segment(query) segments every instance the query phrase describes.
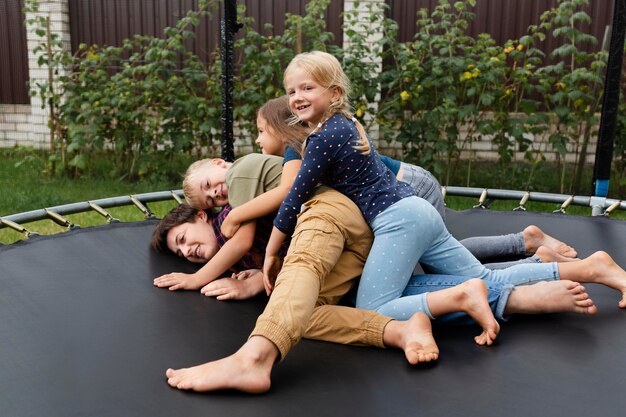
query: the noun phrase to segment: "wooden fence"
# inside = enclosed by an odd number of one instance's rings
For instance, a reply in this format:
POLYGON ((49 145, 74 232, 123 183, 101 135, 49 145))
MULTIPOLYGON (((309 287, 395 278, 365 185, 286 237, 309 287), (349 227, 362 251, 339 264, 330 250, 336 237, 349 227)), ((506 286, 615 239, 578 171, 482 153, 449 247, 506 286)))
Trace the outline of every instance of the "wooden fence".
MULTIPOLYGON (((71 49, 76 50, 80 44, 121 45, 123 40, 135 34, 160 35, 165 27, 171 26, 190 9, 198 4, 196 0, 60 0, 68 2, 71 49)), ((0 84, 0 104, 29 104, 28 86, 28 55, 24 21, 22 0, 0 0, 0 84)), ((476 18, 469 28, 470 34, 489 33, 499 43, 522 36, 530 24, 538 24, 540 13, 557 4, 557 0, 478 0, 475 12, 476 18)), ((285 13, 303 14, 308 0, 238 0, 238 4, 245 4, 248 15, 254 17, 257 31, 264 32, 265 23, 272 23, 275 33, 283 33, 285 13)), ((390 17, 399 23, 399 40, 411 40, 416 31, 415 16, 419 8, 434 8, 439 0, 385 0, 390 8, 390 17)), ((196 39, 190 42, 190 47, 202 60, 207 60, 210 54, 219 44, 219 10, 212 19, 201 23, 198 28, 196 39)), ((592 18, 592 24, 581 28, 599 39, 599 45, 589 45, 588 50, 598 50, 603 37, 606 25, 612 21, 613 1, 591 1, 586 11, 592 18)), ((335 42, 340 46, 343 39, 341 27, 345 0, 332 0, 326 14, 327 29, 335 35, 335 42)), ((545 50, 553 50, 556 40, 549 38, 544 46, 545 50)))

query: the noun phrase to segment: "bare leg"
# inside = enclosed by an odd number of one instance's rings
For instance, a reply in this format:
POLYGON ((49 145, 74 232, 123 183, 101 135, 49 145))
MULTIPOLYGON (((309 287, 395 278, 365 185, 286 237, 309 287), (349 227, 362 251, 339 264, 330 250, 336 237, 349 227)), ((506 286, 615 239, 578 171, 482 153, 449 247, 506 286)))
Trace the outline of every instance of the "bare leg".
POLYGON ((485 283, 479 279, 471 279, 459 285, 443 290, 431 292, 427 293, 427 300, 430 311, 433 317, 437 317, 444 314, 455 312, 464 312, 474 319, 483 329, 482 333, 474 339, 478 345, 491 345, 495 339, 500 329, 500 327, 493 314, 488 303, 488 290, 485 283))
POLYGON ((622 298, 619 303, 619 308, 626 308, 626 272, 605 252, 599 251, 582 260, 574 262, 559 263, 558 267, 560 278, 566 280, 573 280, 585 283, 595 283, 602 284, 622 292, 622 298))
POLYGON ((562 255, 556 251, 546 246, 541 246, 536 250, 535 254, 540 258, 543 263, 552 262, 569 262, 574 261, 580 259, 573 257, 567 257, 562 255))
POLYGON ((532 225, 525 228, 522 233, 526 244, 526 251, 529 253, 534 254, 540 246, 545 246, 553 250, 563 256, 571 258, 575 258, 577 254, 576 250, 568 245, 560 241, 545 233, 539 228, 536 226, 532 225))
POLYGON ((226 389, 234 389, 250 393, 262 393, 268 391, 271 385, 270 374, 274 363, 279 355, 278 349, 270 340, 260 336, 253 336, 234 354, 225 358, 193 367, 175 370, 170 368, 166 372, 169 386, 180 389, 199 391, 210 391, 226 389))
POLYGON ((519 286, 515 287, 508 300, 505 310, 505 314, 533 314, 550 313, 569 312, 592 315, 597 313, 597 308, 586 292, 584 287, 576 282, 565 280, 560 281, 540 282, 536 284, 519 286))
POLYGON ((404 321, 392 320, 385 326, 383 334, 383 339, 385 346, 398 348, 403 350, 409 363, 413 365, 420 363, 429 362, 437 360, 439 355, 439 350, 432 334, 432 329, 430 319, 424 313, 418 312, 413 315, 409 320, 404 321))

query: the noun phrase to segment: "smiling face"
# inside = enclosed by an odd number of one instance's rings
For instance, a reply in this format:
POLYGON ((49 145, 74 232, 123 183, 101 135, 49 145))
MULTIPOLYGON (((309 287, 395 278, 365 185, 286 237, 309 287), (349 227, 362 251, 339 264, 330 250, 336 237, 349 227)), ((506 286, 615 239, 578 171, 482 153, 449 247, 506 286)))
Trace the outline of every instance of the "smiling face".
POLYGON ((207 214, 202 211, 198 211, 197 216, 193 222, 186 222, 173 227, 168 231, 166 240, 168 248, 178 256, 186 258, 188 261, 196 263, 206 263, 216 254, 219 249, 214 231, 207 214))
POLYGON ((284 156, 285 144, 277 137, 269 126, 266 119, 259 114, 257 117, 257 122, 258 136, 255 142, 261 149, 263 154, 266 154, 280 156, 284 156))
POLYGON ((190 198, 190 204, 195 208, 201 210, 209 209, 215 207, 222 207, 228 204, 228 187, 225 181, 226 172, 228 171, 228 166, 226 162, 220 159, 214 159, 211 164, 204 165, 188 179, 185 192, 190 198))
POLYGON ((298 67, 293 67, 285 75, 285 85, 286 91, 289 97, 289 105, 292 112, 301 120, 315 125, 320 122, 332 103, 340 98, 340 91, 338 87, 333 87, 327 88, 320 85, 304 70, 298 67))

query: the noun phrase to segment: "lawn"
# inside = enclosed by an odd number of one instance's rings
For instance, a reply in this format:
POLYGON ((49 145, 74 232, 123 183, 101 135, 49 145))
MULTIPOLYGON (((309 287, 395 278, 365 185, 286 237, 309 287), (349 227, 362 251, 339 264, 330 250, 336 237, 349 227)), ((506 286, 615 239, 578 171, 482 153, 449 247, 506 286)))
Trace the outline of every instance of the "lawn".
MULTIPOLYGON (((149 192, 181 189, 180 181, 154 180, 145 179, 135 182, 115 181, 103 179, 105 175, 101 177, 82 177, 71 179, 60 177, 52 177, 45 172, 46 166, 44 153, 28 150, 0 149, 0 187, 2 194, 0 201, 0 216, 4 216, 54 206, 109 197, 122 196, 149 192)), ((71 222, 82 227, 104 224, 106 219, 94 212, 86 212, 66 216, 71 222)), ((134 206, 123 206, 106 210, 114 217, 124 221, 136 221, 144 218, 144 214, 134 206)), ((43 220, 22 225, 31 231, 43 234, 61 233, 67 229, 49 220, 43 220)), ((449 196, 445 199, 447 206, 457 210, 470 208, 478 203, 477 199, 449 196)), ((160 218, 177 204, 174 200, 155 203, 150 203, 149 208, 160 218)), ((1 228, 0 233, 0 243, 8 244, 25 237, 20 233, 8 228, 1 228)), ((529 211, 552 211, 558 209, 559 205, 530 202, 525 205, 529 211)), ((497 210, 511 210, 519 205, 515 201, 495 201, 491 208, 497 210)), ((591 209, 583 207, 572 207, 566 212, 576 215, 590 215, 591 209)), ((615 212, 612 217, 626 220, 626 212, 615 212)), ((488 178, 480 179, 477 172, 477 181, 488 181, 488 178)))

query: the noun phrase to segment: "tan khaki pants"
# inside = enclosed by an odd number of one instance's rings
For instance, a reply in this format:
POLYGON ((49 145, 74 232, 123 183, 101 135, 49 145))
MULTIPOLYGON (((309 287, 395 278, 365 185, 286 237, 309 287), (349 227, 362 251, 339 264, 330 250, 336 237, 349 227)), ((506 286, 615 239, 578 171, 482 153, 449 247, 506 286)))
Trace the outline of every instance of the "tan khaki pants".
POLYGON ((372 243, 373 235, 358 208, 351 200, 334 190, 324 189, 307 202, 305 211, 301 213, 286 257, 267 306, 259 318, 251 336, 264 336, 278 347, 282 359, 303 336, 332 342, 383 347, 383 329, 391 319, 374 312, 333 305, 349 290, 362 271, 364 263, 372 243))

